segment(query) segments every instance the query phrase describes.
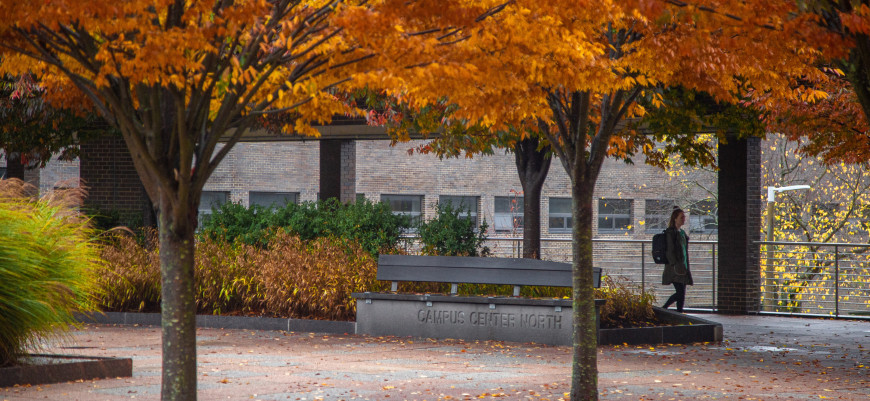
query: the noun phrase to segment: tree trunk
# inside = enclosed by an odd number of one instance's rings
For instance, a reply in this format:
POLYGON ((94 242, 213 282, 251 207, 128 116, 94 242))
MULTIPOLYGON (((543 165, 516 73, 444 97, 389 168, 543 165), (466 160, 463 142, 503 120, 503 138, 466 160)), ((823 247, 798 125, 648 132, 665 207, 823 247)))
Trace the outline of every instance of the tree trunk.
POLYGON ((594 180, 589 180, 575 171, 575 176, 572 180, 573 246, 573 333, 573 349, 574 353, 572 368, 571 401, 598 400, 597 341, 597 335, 593 283, 592 217, 594 180))
POLYGON ((142 213, 142 226, 141 228, 144 235, 144 246, 149 250, 159 249, 159 238, 146 234, 154 230, 158 230, 159 225, 159 221, 156 208, 143 184, 142 189, 142 201, 141 205, 142 213))
MULTIPOLYGON (((168 199, 161 199, 158 213, 159 223, 160 255, 162 278, 162 299, 161 306, 163 355, 161 400, 185 401, 196 400, 197 361, 196 350, 194 279, 194 233, 195 221, 191 224, 189 213, 170 210, 168 199)), ((190 207, 184 204, 180 207, 190 207)))
POLYGON ((523 258, 540 259, 541 255, 541 196, 542 188, 548 174, 552 159, 548 148, 539 150, 539 138, 535 136, 518 141, 514 148, 515 160, 524 195, 524 203, 523 254, 523 258))

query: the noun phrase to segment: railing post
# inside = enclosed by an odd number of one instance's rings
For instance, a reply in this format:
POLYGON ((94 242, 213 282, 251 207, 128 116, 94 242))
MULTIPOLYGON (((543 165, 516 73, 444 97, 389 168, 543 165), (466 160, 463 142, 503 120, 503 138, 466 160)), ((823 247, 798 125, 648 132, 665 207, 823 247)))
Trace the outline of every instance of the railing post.
POLYGON ((839 318, 839 246, 835 245, 834 247, 835 253, 835 316, 839 318))
POLYGON ((642 241, 641 246, 641 278, 642 290, 642 294, 645 293, 645 257, 646 253, 645 248, 646 243, 642 241))
POLYGON ((712 307, 713 311, 718 311, 717 304, 717 292, 716 281, 717 277, 716 268, 716 263, 717 259, 716 252, 716 243, 711 243, 712 255, 711 268, 712 266, 711 280, 712 284, 711 285, 712 307))

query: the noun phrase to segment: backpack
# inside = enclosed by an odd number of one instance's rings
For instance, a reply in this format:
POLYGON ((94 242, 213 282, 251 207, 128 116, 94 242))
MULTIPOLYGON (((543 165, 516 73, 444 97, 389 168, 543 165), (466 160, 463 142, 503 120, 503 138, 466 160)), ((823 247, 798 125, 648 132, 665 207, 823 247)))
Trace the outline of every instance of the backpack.
POLYGON ((667 248, 665 231, 662 232, 653 236, 652 241, 652 253, 653 259, 656 264, 668 264, 666 252, 667 248))

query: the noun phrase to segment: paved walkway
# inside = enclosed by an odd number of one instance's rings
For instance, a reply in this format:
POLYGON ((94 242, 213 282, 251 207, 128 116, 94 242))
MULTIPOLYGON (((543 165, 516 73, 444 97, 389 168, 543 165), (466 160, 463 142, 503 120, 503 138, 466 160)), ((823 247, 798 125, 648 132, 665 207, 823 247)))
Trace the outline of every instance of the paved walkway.
MULTIPOLYGON (((569 389, 571 348, 530 344, 394 338, 216 329, 198 329, 199 400, 445 400, 482 399, 517 400, 561 400, 569 389)), ((821 399, 870 400, 870 322, 824 320, 763 316, 735 316, 701 315, 724 324, 726 341, 721 344, 653 346, 605 346, 599 348, 599 379, 601 400, 817 400, 821 399)), ((157 327, 90 325, 72 335, 69 341, 50 350, 55 353, 133 357, 134 377, 37 386, 0 389, 0 400, 159 400, 160 366, 160 333, 157 327)))

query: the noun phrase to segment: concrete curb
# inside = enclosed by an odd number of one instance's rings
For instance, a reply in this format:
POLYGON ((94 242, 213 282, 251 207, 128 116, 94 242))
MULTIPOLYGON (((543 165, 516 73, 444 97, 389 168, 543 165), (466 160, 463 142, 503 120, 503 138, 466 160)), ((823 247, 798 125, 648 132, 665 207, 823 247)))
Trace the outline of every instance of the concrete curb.
MULTIPOLYGON (((599 329, 598 334, 599 345, 641 344, 682 344, 702 342, 721 342, 723 338, 723 328, 721 324, 700 318, 654 307, 658 319, 677 325, 640 328, 612 329, 599 329)), ((197 315, 197 326, 209 328, 255 330, 270 330, 294 332, 306 332, 328 334, 356 334, 356 322, 233 316, 197 315)), ((77 317, 80 322, 87 323, 160 326, 160 313, 116 312, 103 312, 85 315, 81 314, 77 317)))
MULTIPOLYGON (((292 332, 308 332, 330 334, 353 334, 356 330, 356 322, 350 322, 279 318, 233 316, 197 315, 197 327, 233 329, 260 330, 278 330, 292 332)), ((99 312, 91 314, 81 314, 77 317, 80 322, 87 323, 137 325, 143 325, 160 326, 162 316, 158 313, 114 312, 99 312)))
POLYGON ((0 387, 10 387, 16 385, 35 385, 73 381, 132 376, 132 358, 117 358, 70 355, 40 354, 32 354, 28 356, 31 361, 21 365, 0 368, 0 387))
POLYGON ((683 344, 705 342, 721 342, 723 338, 723 326, 719 323, 665 309, 654 307, 655 315, 662 321, 677 325, 637 328, 615 329, 600 329, 598 335, 599 345, 640 344, 683 344))

